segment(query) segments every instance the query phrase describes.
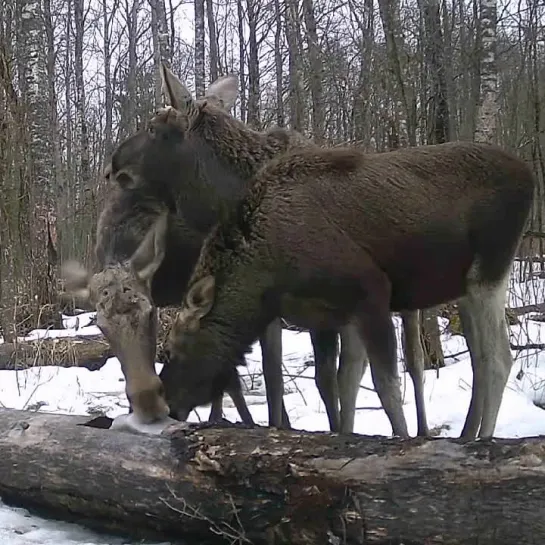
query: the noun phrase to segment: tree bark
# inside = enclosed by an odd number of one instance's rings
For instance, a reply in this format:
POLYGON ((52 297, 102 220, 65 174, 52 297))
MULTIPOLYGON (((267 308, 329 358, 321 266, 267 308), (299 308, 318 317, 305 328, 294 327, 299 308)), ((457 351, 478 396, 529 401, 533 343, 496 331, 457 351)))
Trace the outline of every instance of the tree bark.
MULTIPOLYGON (((111 0, 102 0, 103 38, 104 89, 104 104, 105 114, 104 137, 104 156, 109 160, 113 150, 113 95, 111 65, 112 59, 112 33, 111 29, 113 16, 113 12, 111 9, 111 0)), ((118 8, 119 0, 114 1, 114 9, 118 8)))
POLYGON ((219 76, 219 51, 217 37, 216 24, 212 0, 206 0, 206 8, 209 38, 209 48, 210 82, 214 82, 219 76))
POLYGON ((285 127, 285 120, 283 96, 284 85, 283 62, 283 50, 282 33, 283 27, 282 23, 281 10, 279 0, 274 0, 275 27, 274 52, 275 71, 276 91, 276 123, 278 127, 285 127))
POLYGON ((247 111, 246 78, 245 73, 246 51, 244 34, 245 22, 245 18, 242 0, 237 0, 237 11, 238 31, 239 53, 239 69, 240 91, 240 117, 241 121, 245 122, 247 118, 247 111))
POLYGON ((86 187, 90 180, 90 164, 89 145, 88 126, 86 116, 86 91, 84 81, 84 64, 83 60, 84 48, 85 6, 83 0, 74 0, 74 21, 75 29, 74 52, 74 66, 76 90, 76 96, 75 107, 77 119, 79 143, 80 142, 78 153, 79 161, 79 167, 73 182, 75 195, 74 204, 77 210, 80 205, 80 201, 83 195, 83 188, 86 187))
POLYGON ((0 409, 0 494, 8 502, 41 508, 102 530, 128 532, 137 537, 155 536, 172 537, 202 544, 249 543, 256 545, 309 545, 314 543, 464 545, 530 545, 545 532, 545 499, 539 491, 545 486, 544 457, 545 441, 543 437, 462 444, 459 440, 435 439, 402 440, 261 429, 247 430, 238 426, 173 428, 155 437, 96 429, 88 426, 109 427, 110 420, 102 416, 86 425, 86 418, 0 409))
POLYGON ((91 370, 97 370, 104 366, 107 360, 114 355, 105 341, 82 339, 77 342, 71 339, 48 339, 36 341, 0 344, 0 370, 20 370, 39 366, 82 367, 91 370))
POLYGON ((159 108, 162 104, 162 94, 160 72, 160 66, 162 61, 170 67, 171 59, 171 50, 168 41, 168 32, 164 0, 148 0, 151 12, 151 24, 154 62, 156 71, 155 86, 155 108, 159 108))
POLYGON ((247 13, 248 17, 249 37, 248 74, 248 91, 247 114, 246 123, 256 130, 260 130, 260 82, 259 59, 259 50, 257 36, 257 28, 259 16, 259 3, 255 0, 246 0, 247 13))
POLYGON ((194 0, 194 14, 195 36, 195 79, 196 97, 201 99, 204 95, 205 89, 205 9, 204 0, 194 0))
POLYGON ((309 84, 311 96, 312 108, 312 139, 319 145, 324 144, 325 118, 325 111, 323 99, 323 61, 318 36, 313 0, 303 0, 302 4, 307 38, 309 63, 310 67, 309 84))
POLYGON ((475 136, 475 140, 479 142, 495 142, 497 134, 497 116, 498 112, 497 93, 497 78, 496 47, 497 0, 480 0, 480 41, 482 48, 480 63, 480 98, 479 111, 475 136))
POLYGON ((289 124, 291 129, 301 132, 305 131, 305 113, 304 92, 302 78, 303 69, 301 65, 302 61, 302 54, 300 46, 300 36, 297 23, 298 19, 298 0, 289 0, 284 3, 284 23, 286 39, 288 46, 289 95, 289 124))

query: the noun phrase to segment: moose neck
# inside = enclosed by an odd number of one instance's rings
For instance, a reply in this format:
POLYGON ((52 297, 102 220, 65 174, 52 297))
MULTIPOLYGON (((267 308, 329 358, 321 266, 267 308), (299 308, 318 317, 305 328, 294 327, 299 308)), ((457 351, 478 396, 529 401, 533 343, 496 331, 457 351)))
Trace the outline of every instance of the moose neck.
POLYGON ((224 162, 244 180, 249 180, 264 163, 276 155, 286 150, 289 146, 289 139, 286 132, 283 137, 273 137, 267 133, 255 131, 243 123, 211 106, 206 105, 203 110, 198 120, 192 129, 193 133, 203 141, 220 160, 224 162))

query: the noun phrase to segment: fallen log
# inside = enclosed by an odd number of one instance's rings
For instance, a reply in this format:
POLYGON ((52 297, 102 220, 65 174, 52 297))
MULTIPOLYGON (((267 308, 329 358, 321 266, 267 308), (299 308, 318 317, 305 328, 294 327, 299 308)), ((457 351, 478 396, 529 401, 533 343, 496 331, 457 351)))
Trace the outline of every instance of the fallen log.
MULTIPOLYGON (((89 418, 0 409, 0 497, 11 504, 45 508, 48 513, 104 530, 131 534, 136 537, 173 537, 186 543, 278 545, 407 543, 427 545, 498 545, 533 545, 545 537, 545 496, 545 437, 466 443, 445 439, 412 439, 407 441, 354 435, 346 437, 329 434, 229 427, 175 429, 154 437, 83 426, 89 418)), ((104 417, 99 420, 108 428, 110 421, 104 417)))
POLYGON ((21 370, 37 366, 82 367, 92 370, 97 370, 104 366, 108 358, 113 356, 107 341, 101 340, 80 338, 76 339, 72 338, 48 338, 40 340, 0 344, 0 370, 21 370))

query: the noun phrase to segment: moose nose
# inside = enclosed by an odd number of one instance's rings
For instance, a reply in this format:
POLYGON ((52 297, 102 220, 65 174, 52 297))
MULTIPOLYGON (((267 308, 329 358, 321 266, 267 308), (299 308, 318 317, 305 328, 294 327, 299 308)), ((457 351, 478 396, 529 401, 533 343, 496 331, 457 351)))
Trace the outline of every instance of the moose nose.
POLYGON ((127 395, 133 411, 140 422, 147 424, 157 421, 163 420, 169 415, 170 411, 168 404, 166 402, 163 384, 159 377, 153 377, 146 386, 132 391, 127 391, 127 395))

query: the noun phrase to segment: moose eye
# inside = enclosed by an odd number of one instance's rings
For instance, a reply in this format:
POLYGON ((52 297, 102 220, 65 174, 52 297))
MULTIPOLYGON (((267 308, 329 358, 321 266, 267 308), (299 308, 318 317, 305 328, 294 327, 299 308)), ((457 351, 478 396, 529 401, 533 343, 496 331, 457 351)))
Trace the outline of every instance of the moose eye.
POLYGON ((122 172, 118 174, 116 178, 118 183, 121 187, 125 187, 129 185, 132 181, 132 177, 127 174, 128 173, 122 172))

